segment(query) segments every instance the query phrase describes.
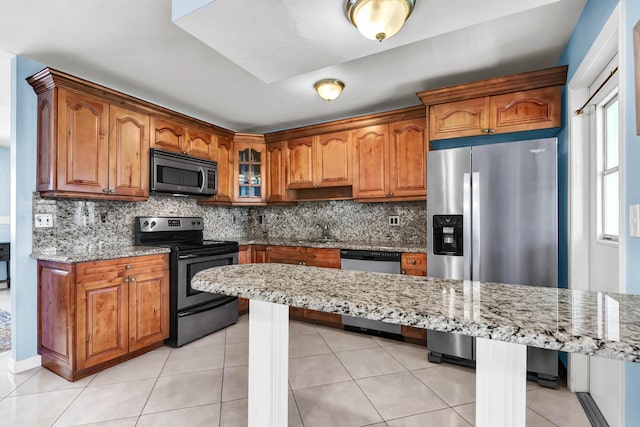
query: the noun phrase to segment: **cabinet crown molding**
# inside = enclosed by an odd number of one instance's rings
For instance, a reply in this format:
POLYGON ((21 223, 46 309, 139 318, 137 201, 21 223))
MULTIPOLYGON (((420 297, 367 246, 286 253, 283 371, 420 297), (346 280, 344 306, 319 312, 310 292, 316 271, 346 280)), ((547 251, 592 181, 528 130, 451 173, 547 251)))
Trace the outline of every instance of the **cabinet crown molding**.
POLYGON ((417 93, 417 95, 425 106, 433 105, 447 102, 451 102, 487 96, 546 87, 564 85, 566 81, 568 65, 565 65, 546 69, 500 77, 434 89, 417 93))
POLYGON ((56 87, 62 87, 97 97, 109 103, 129 108, 167 120, 174 121, 186 126, 196 127, 204 131, 228 138, 233 138, 235 132, 163 107, 89 81, 51 68, 45 68, 26 79, 37 95, 56 87))

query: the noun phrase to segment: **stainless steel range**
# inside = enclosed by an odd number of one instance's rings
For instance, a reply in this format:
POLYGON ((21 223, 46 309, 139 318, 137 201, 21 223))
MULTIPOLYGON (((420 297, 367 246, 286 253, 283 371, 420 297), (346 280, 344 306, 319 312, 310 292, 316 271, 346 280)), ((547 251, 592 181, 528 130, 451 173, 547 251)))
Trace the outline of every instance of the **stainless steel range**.
POLYGON ((239 247, 238 242, 203 240, 204 220, 200 217, 135 217, 135 245, 165 246, 171 248, 170 259, 170 336, 166 343, 175 347, 181 346, 227 326, 237 322, 238 316, 238 307, 237 298, 221 294, 214 294, 191 289, 191 279, 198 271, 219 266, 237 264, 239 247))

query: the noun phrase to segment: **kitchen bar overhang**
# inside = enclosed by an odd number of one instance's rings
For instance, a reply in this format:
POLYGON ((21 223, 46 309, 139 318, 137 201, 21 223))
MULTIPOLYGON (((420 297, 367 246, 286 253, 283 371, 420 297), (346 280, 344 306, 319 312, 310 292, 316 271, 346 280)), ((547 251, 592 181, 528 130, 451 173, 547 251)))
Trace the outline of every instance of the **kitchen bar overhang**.
POLYGON ((640 296, 564 289, 511 285, 306 267, 280 264, 246 264, 201 271, 193 278, 192 285, 194 289, 250 298, 249 425, 254 426, 266 419, 271 420, 269 425, 287 425, 288 305, 447 332, 454 332, 477 337, 476 414, 478 426, 524 426, 526 409, 526 345, 640 363, 640 296))

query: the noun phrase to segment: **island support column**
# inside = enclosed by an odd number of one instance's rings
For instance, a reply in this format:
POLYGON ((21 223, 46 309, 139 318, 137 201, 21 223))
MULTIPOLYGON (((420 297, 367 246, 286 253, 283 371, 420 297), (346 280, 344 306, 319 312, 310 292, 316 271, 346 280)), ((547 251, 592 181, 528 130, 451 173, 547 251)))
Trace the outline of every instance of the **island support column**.
POLYGON ((250 300, 249 321, 249 373, 248 396, 248 427, 254 427, 263 426, 286 427, 288 422, 288 349, 289 327, 289 306, 254 300, 250 300))
POLYGON ((476 427, 526 427, 526 383, 527 349, 525 345, 480 338, 476 338, 476 427))

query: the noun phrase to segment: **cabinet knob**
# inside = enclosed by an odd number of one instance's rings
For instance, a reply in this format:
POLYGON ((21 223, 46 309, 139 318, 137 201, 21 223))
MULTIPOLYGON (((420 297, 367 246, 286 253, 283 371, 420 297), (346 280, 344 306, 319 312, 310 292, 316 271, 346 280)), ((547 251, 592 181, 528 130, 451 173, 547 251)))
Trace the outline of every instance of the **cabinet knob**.
POLYGON ((109 189, 109 193, 115 193, 115 189, 109 189))
POLYGON ((103 191, 103 193, 109 193, 109 189, 107 188, 105 188, 101 191, 103 191))
POLYGON ((186 151, 183 151, 182 154, 186 155, 190 154, 186 151))
POLYGON ((412 259, 411 262, 412 265, 415 265, 416 264, 416 260, 414 259, 412 259))
POLYGON ((484 134, 488 134, 489 133, 489 129, 482 129, 482 133, 484 134))
POLYGON ((402 275, 406 275, 406 271, 404 270, 402 270, 401 273, 402 275))
POLYGON ((129 283, 129 278, 124 278, 124 283, 129 283))
POLYGON ((491 133, 495 133, 495 129, 488 129, 488 132, 491 133))
POLYGON ((393 195, 396 193, 392 192, 390 194, 391 196, 395 196, 393 195))
POLYGON ((131 264, 127 264, 126 267, 126 269, 131 269, 132 267, 132 265, 131 264))
POLYGON ((136 282, 136 278, 135 277, 131 277, 130 281, 132 282, 136 282))

